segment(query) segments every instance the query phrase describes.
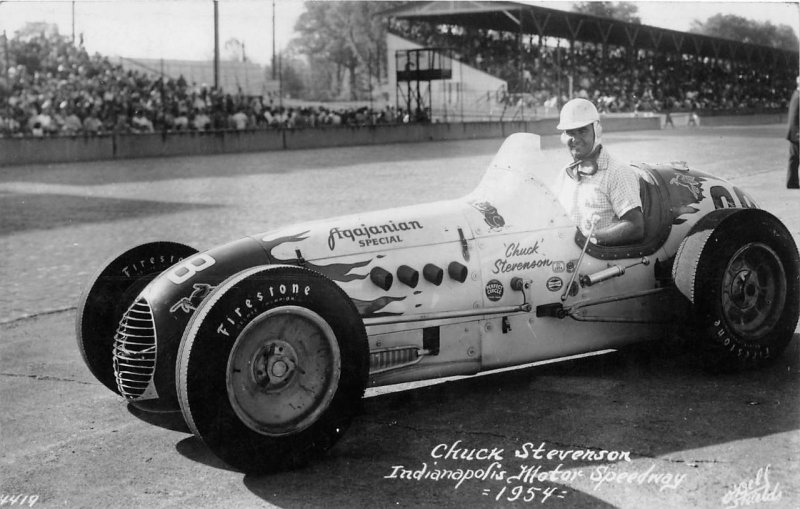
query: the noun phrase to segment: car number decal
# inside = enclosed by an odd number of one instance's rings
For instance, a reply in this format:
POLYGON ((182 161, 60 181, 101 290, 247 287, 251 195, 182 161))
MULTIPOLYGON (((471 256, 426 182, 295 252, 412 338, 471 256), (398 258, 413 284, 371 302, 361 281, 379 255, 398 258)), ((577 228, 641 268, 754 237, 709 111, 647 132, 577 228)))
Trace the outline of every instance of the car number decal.
POLYGON ((217 261, 212 257, 205 253, 200 253, 185 260, 169 271, 167 278, 174 284, 179 285, 191 279, 195 274, 204 270, 214 265, 217 261))

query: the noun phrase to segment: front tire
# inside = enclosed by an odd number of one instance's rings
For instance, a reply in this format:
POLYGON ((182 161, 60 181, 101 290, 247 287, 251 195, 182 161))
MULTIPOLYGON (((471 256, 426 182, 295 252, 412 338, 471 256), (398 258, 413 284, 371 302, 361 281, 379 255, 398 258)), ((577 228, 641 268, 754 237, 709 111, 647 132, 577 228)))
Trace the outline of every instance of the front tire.
POLYGON ((121 318, 144 287, 159 274, 181 260, 196 253, 197 250, 185 245, 173 242, 152 242, 131 248, 123 253, 108 260, 93 277, 81 296, 76 312, 76 335, 79 349, 86 365, 98 381, 116 393, 120 394, 114 374, 113 357, 114 338, 121 318))
POLYGON ((266 472, 297 467, 332 447, 348 427, 359 407, 368 376, 368 344, 363 324, 354 305, 344 291, 320 274, 300 267, 270 266, 246 270, 225 281, 201 305, 192 318, 181 342, 176 373, 179 401, 187 424, 217 456, 235 468, 248 472, 266 472))

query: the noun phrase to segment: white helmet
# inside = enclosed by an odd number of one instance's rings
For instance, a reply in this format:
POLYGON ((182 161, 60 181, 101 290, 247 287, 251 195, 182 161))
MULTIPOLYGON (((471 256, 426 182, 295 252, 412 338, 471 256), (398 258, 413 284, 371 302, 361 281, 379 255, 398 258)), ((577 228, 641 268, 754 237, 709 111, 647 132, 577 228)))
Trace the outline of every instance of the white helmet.
POLYGON ((560 114, 560 121, 556 129, 564 131, 579 128, 600 121, 599 112, 592 102, 581 98, 577 98, 569 101, 562 108, 560 114))

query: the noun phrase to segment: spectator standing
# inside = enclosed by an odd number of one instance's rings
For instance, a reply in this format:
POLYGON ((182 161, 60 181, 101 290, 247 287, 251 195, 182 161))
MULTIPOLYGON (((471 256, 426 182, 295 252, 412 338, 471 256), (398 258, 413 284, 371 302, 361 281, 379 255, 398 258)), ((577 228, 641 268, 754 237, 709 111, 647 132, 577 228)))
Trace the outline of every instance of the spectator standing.
POLYGON ((341 115, 337 112, 333 110, 330 114, 330 124, 335 126, 339 126, 342 125, 342 119, 341 115))
POLYGON ((83 121, 83 128, 84 132, 91 135, 95 135, 101 133, 103 125, 97 116, 96 111, 93 107, 92 109, 83 121))
POLYGON ((673 99, 669 96, 665 98, 664 103, 663 109, 665 114, 665 121, 664 127, 665 129, 669 124, 674 130, 675 126, 671 114, 673 106, 673 99))
POLYGON ((15 134, 20 131, 20 125, 18 121, 12 116, 14 115, 10 115, 6 117, 0 116, 0 135, 6 136, 10 136, 15 134))
POLYGON ((205 131, 210 129, 211 125, 211 121, 210 117, 206 114, 204 110, 198 110, 195 114, 193 119, 191 123, 194 130, 199 131, 205 131))
POLYGON ((64 123, 62 127, 62 134, 73 135, 78 134, 82 129, 82 123, 80 119, 73 110, 69 110, 65 118, 64 119, 64 123))
POLYGON ((262 116, 264 119, 268 126, 275 126, 276 120, 274 116, 273 115, 272 110, 270 107, 266 107, 263 112, 262 116))
POLYGON ((128 121, 128 117, 125 113, 121 111, 116 111, 116 118, 112 130, 118 133, 126 133, 130 131, 128 121))
POLYGON ((132 130, 135 132, 144 133, 150 133, 154 132, 154 128, 153 124, 150 120, 144 113, 141 109, 137 109, 134 116, 131 121, 132 130))
POLYGON ((248 117, 240 107, 237 112, 232 115, 232 121, 235 129, 239 131, 246 130, 248 123, 248 117))
POLYGON ((179 110, 178 115, 174 119, 173 126, 176 131, 184 131, 189 130, 189 119, 184 110, 179 110))
POLYGON ((800 129, 799 125, 800 113, 798 110, 800 107, 800 75, 797 78, 797 85, 790 99, 788 114, 788 127, 786 137, 790 144, 789 153, 789 158, 786 182, 787 189, 796 189, 800 188, 800 182, 798 179, 798 167, 800 163, 800 153, 798 149, 800 141, 800 129))
POLYGON ((32 115, 29 117, 28 126, 29 131, 36 137, 42 137, 49 132, 52 126, 52 119, 46 111, 38 112, 36 108, 31 108, 32 115))
POLYGON ((693 126, 697 127, 699 124, 699 117, 697 113, 697 103, 693 100, 691 100, 691 107, 687 124, 687 126, 693 126))

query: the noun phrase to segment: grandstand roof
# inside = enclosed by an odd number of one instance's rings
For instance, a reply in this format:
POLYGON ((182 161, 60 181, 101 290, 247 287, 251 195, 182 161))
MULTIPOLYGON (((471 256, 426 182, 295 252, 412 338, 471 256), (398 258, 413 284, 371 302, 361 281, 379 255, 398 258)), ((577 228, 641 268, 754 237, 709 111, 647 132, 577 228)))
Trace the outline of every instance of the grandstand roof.
POLYGON ((793 64, 798 61, 798 52, 650 26, 620 21, 612 19, 517 2, 473 1, 426 1, 410 3, 381 14, 394 18, 509 32, 518 32, 585 42, 601 43, 616 46, 630 46, 666 53, 679 53, 742 61, 774 64, 783 61, 793 64))

